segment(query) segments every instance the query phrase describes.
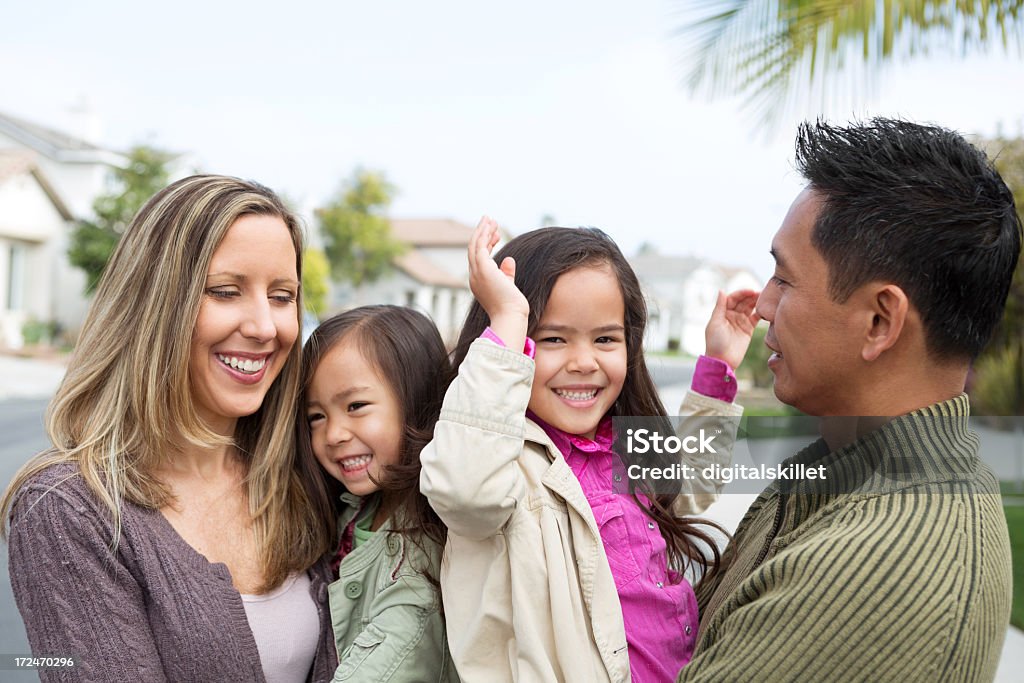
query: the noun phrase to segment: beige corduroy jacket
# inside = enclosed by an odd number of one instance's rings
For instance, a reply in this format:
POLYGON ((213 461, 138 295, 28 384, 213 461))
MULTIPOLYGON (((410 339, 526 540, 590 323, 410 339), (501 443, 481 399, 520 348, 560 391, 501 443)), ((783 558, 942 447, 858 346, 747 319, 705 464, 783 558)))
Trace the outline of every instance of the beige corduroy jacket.
MULTIPOLYGON (((449 530, 441 572, 442 595, 452 656, 462 681, 547 681, 629 682, 630 676, 626 640, 620 604, 597 524, 581 486, 555 445, 539 426, 525 417, 535 365, 527 356, 484 340, 474 342, 446 395, 433 440, 422 452, 421 489, 449 530)), ((705 508, 715 498, 721 482, 687 480, 673 509, 678 514, 693 514, 705 508)), ((741 407, 690 393, 680 413, 739 416, 741 407)), ((731 419, 716 441, 717 454, 689 464, 729 464, 737 420, 731 419)))

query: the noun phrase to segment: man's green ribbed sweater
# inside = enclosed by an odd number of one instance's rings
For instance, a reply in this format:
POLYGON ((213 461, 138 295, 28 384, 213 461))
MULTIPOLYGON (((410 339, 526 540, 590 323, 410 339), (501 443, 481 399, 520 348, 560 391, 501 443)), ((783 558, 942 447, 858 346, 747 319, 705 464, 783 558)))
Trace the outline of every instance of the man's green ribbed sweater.
POLYGON ((787 461, 825 465, 826 480, 773 483, 752 503, 724 557, 728 569, 697 585, 701 630, 695 656, 677 681, 873 681, 926 682, 992 681, 1008 625, 1011 597, 1011 561, 1008 535, 996 479, 978 457, 978 438, 967 427, 968 399, 962 396, 896 419, 834 453, 820 440, 787 461))

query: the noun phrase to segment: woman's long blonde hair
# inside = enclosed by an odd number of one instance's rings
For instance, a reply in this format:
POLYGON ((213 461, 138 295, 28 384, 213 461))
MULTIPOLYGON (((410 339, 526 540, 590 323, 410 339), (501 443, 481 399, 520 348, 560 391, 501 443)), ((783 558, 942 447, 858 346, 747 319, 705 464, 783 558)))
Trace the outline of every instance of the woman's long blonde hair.
POLYGON ((277 586, 289 573, 309 568, 330 546, 322 519, 321 487, 304 468, 296 467, 294 432, 295 407, 298 399, 300 344, 294 344, 279 375, 256 413, 239 419, 233 440, 216 434, 204 425, 194 407, 189 377, 191 340, 212 255, 236 219, 248 214, 279 216, 288 228, 296 252, 296 269, 301 278, 302 236, 298 221, 273 192, 258 184, 229 177, 202 175, 176 181, 149 200, 126 229, 103 274, 63 381, 47 411, 47 429, 53 446, 22 466, 0 500, 0 535, 6 536, 9 513, 20 488, 34 475, 56 463, 72 463, 113 517, 113 547, 120 537, 122 504, 126 501, 155 510, 171 503, 172 492, 154 474, 170 443, 188 443, 201 447, 234 444, 247 470, 245 484, 264 575, 263 591, 277 586))

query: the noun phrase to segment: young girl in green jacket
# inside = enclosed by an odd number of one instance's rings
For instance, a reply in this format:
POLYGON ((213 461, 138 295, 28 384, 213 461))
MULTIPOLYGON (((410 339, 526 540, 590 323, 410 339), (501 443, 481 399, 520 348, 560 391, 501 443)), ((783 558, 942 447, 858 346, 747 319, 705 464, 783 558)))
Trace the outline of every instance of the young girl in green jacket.
POLYGON ((430 439, 450 373, 444 345, 431 320, 414 310, 395 306, 367 306, 344 312, 324 322, 309 338, 302 358, 303 416, 299 420, 299 456, 303 468, 322 468, 330 477, 324 479, 334 506, 330 519, 334 536, 340 541, 332 563, 337 579, 327 589, 339 663, 335 681, 459 681, 448 651, 437 577, 446 530, 419 490, 419 452, 430 439))

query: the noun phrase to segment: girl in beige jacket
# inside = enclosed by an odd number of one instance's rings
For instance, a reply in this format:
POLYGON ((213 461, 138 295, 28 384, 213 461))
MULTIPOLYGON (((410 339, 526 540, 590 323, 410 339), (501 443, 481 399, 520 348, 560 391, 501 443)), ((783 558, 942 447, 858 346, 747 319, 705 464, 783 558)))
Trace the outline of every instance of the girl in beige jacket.
MULTIPOLYGON (((442 593, 453 660, 464 681, 631 681, 664 680, 688 661, 696 635, 696 606, 692 590, 680 573, 688 564, 713 572, 719 562, 715 543, 692 521, 679 516, 700 511, 714 499, 719 482, 683 478, 660 495, 645 481, 626 481, 612 446, 611 416, 666 416, 641 352, 647 310, 635 275, 611 238, 593 229, 547 228, 512 239, 492 260, 489 253, 498 241, 497 225, 485 217, 469 244, 470 285, 476 297, 454 355, 460 372, 446 394, 433 440, 422 452, 421 490, 449 530, 441 572, 442 593), (700 549, 713 550, 710 560, 700 549)), ((721 363, 723 381, 743 357, 757 318, 753 311, 754 291, 720 298, 707 332, 708 354, 721 363)), ((691 465, 728 464, 740 407, 691 392, 680 413, 722 416, 713 452, 681 458, 691 465)))

